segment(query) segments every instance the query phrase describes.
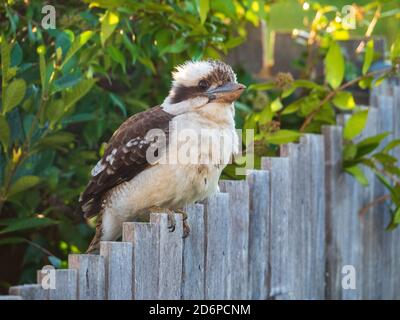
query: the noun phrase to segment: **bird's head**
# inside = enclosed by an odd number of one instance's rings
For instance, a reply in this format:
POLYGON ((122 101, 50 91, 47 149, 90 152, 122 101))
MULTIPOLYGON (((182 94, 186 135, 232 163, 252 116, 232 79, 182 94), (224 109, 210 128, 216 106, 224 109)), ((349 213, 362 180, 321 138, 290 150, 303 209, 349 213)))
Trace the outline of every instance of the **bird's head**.
POLYGON ((163 103, 163 107, 168 111, 175 113, 181 113, 193 111, 206 106, 216 108, 213 112, 218 112, 218 108, 226 106, 232 106, 233 101, 237 100, 246 87, 236 81, 236 76, 231 67, 223 62, 215 60, 205 60, 203 61, 189 61, 177 67, 173 73, 173 80, 171 89, 168 96, 163 103))

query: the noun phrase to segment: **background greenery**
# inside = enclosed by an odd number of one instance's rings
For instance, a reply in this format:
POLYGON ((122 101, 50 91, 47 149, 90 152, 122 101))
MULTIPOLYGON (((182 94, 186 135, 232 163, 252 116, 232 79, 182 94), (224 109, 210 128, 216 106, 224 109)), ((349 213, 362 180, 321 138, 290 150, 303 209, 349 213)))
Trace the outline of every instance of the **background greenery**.
MULTIPOLYGON (((389 152, 400 143, 395 141, 384 150, 376 151, 384 136, 375 137, 361 145, 352 141, 363 129, 366 113, 358 109, 349 88, 353 85, 360 85, 365 89, 396 73, 400 46, 396 32, 386 31, 393 45, 387 57, 376 57, 372 43, 366 36, 365 48, 359 52, 364 68, 350 73, 337 40, 337 34, 364 35, 377 10, 387 13, 388 25, 398 26, 400 9, 396 1, 359 1, 363 14, 358 17, 358 30, 344 30, 335 18, 340 15, 340 9, 313 2, 307 11, 303 11, 304 1, 296 1, 294 8, 290 1, 216 0, 163 0, 129 1, 125 0, 65 1, 54 4, 57 12, 57 29, 42 30, 41 26, 43 1, 27 0, 8 0, 0 6, 1 61, 0 164, 0 288, 4 291, 10 284, 33 282, 37 268, 49 263, 61 268, 65 266, 67 254, 84 251, 93 232, 93 221, 83 221, 77 201, 88 180, 88 174, 104 150, 104 142, 127 116, 161 103, 169 90, 171 68, 188 59, 222 58, 232 49, 246 40, 246 25, 251 24, 258 26, 262 19, 273 29, 305 28, 312 35, 304 46, 305 54, 300 65, 304 72, 302 79, 294 79, 288 74, 279 74, 269 81, 253 85, 237 104, 237 127, 255 129, 257 134, 255 143, 257 159, 266 154, 277 155, 279 144, 298 140, 303 132, 319 132, 322 124, 335 124, 335 113, 351 112, 353 125, 345 129, 346 157, 345 169, 366 185, 360 165, 367 165, 374 170, 380 166, 391 176, 399 176, 399 171, 389 152), (374 61, 385 58, 391 63, 380 71, 371 73, 370 67, 374 61), (313 77, 316 61, 324 61, 327 67, 323 78, 313 77), (306 59, 314 50, 313 59, 306 59)), ((393 212, 392 228, 400 222, 400 186, 383 174, 381 178, 391 193, 393 212)), ((240 81, 248 85, 254 82, 250 74, 238 69, 240 81)), ((238 178, 232 175, 234 164, 224 171, 224 177, 238 178)), ((383 28, 379 21, 376 28, 383 28)))

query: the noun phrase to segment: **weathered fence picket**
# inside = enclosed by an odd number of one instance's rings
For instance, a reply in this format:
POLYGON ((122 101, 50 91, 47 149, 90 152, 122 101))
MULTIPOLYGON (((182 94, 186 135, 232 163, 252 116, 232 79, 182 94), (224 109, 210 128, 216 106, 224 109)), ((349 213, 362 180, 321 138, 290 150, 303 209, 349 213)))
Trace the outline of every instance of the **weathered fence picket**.
MULTIPOLYGON (((306 134, 298 142, 281 146, 280 157, 262 158, 261 170, 249 170, 245 181, 220 181, 220 192, 200 203, 185 207, 191 231, 187 238, 183 238, 182 214, 176 214, 176 227, 174 232, 169 232, 167 213, 151 214, 149 223, 129 222, 123 224, 122 242, 101 242, 100 255, 73 254, 69 256, 69 269, 55 270, 55 289, 43 289, 42 284, 47 273, 38 272, 38 284, 11 286, 8 296, 0 296, 0 300, 9 299, 55 300, 62 299, 301 299, 400 299, 400 228, 390 232, 384 231, 390 220, 390 212, 384 200, 376 206, 368 206, 371 202, 384 196, 386 191, 370 170, 364 170, 370 183, 366 188, 343 170, 343 126, 350 115, 338 117, 336 126, 322 126, 322 135, 306 134), (366 208, 363 215, 358 214, 361 208, 366 208), (347 278, 350 274, 354 275, 354 281, 347 278)), ((386 82, 372 92, 367 125, 359 140, 386 131, 391 132, 387 139, 400 139, 400 85, 386 82)), ((400 160, 400 147, 390 153, 400 160)))
POLYGON ((175 214, 176 225, 174 233, 169 231, 168 226, 167 213, 157 214, 151 214, 150 221, 159 224, 159 263, 158 288, 159 286, 158 295, 158 299, 181 299, 182 275, 182 252, 183 244, 182 215, 178 214, 175 214))
POLYGON ((270 203, 270 180, 269 171, 265 170, 252 170, 248 172, 247 179, 249 186, 249 261, 248 295, 250 299, 267 299, 269 296, 269 267, 270 263, 269 250, 269 240, 268 236, 270 232, 269 207, 270 203))
POLYGON ((79 300, 103 300, 106 298, 105 283, 105 266, 104 257, 100 255, 86 254, 69 254, 68 264, 71 269, 77 269, 77 287, 78 293, 77 295, 79 300))
POLYGON ((229 194, 229 209, 227 235, 228 237, 227 272, 228 274, 226 286, 226 299, 248 299, 248 293, 247 287, 248 279, 248 251, 249 229, 249 188, 246 181, 222 180, 220 183, 220 191, 225 192, 229 194))
POLYGON ((146 223, 134 222, 132 223, 124 223, 123 228, 123 233, 122 240, 133 244, 133 260, 132 289, 133 299, 137 300, 152 299, 158 299, 158 292, 159 252, 159 225, 155 223, 146 223))
POLYGON ((205 277, 204 267, 205 255, 205 231, 204 227, 205 225, 204 206, 200 204, 195 204, 187 207, 185 211, 188 213, 188 222, 190 226, 190 235, 183 240, 183 261, 182 284, 182 299, 189 300, 200 299, 204 299, 205 277))
POLYGON ((105 241, 100 243, 100 255, 104 257, 105 265, 105 283, 107 298, 109 300, 129 300, 133 298, 132 289, 132 272, 133 274, 132 263, 133 255, 132 244, 128 242, 117 242, 105 241))

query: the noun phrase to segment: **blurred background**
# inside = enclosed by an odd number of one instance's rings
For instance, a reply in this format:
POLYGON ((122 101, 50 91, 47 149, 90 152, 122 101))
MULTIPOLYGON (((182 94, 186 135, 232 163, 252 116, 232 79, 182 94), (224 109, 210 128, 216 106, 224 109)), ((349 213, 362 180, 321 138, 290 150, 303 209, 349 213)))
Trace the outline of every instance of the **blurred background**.
MULTIPOLYGON (((117 127, 129 116, 161 103, 168 93, 172 68, 188 59, 222 59, 233 65, 240 81, 251 87, 236 105, 237 128, 257 128, 255 151, 258 156, 277 154, 279 144, 297 140, 301 132, 319 132, 322 124, 334 124, 337 110, 347 112, 358 104, 368 104, 370 86, 377 79, 367 72, 389 69, 396 63, 399 49, 400 1, 388 1, 219 0, 159 0, 129 1, 125 0, 67 1, 5 0, 0 5, 0 25, 2 74, 0 128, 0 295, 12 284, 35 282, 36 270, 48 263, 60 268, 65 267, 67 254, 84 252, 93 233, 94 221, 84 221, 78 206, 78 198, 88 181, 89 172, 104 151, 105 143, 117 127), (328 105, 318 117, 305 126, 304 121, 329 91, 328 84, 332 85, 332 79, 327 78, 325 68, 343 60, 345 67, 340 82, 353 81, 354 85, 347 88, 352 93, 336 106, 328 105), (328 53, 338 42, 340 47, 339 53, 327 58, 328 53), (287 130, 292 135, 278 136, 279 129, 287 130), (303 104, 293 104, 301 99, 303 104)), ((226 168, 224 178, 235 179, 233 165, 226 168)))

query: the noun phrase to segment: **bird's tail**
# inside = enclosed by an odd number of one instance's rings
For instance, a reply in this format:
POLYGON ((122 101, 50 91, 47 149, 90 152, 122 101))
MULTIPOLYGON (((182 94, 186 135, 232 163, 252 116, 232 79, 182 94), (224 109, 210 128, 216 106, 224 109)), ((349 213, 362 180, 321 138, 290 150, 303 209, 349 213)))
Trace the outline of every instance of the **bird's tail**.
POLYGON ((97 218, 96 229, 95 235, 92 240, 86 252, 88 254, 99 254, 100 248, 100 243, 102 236, 102 213, 100 213, 97 218))

